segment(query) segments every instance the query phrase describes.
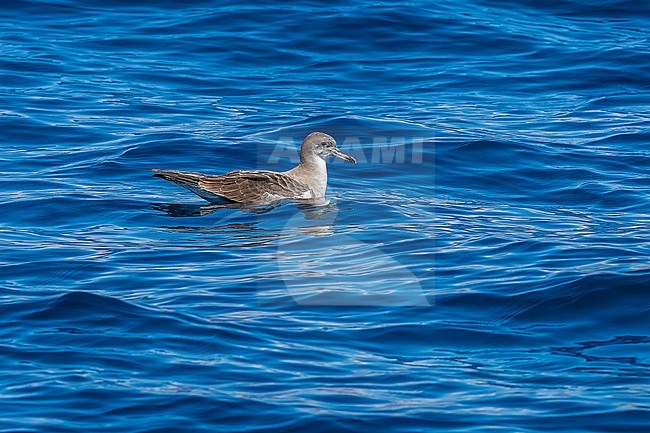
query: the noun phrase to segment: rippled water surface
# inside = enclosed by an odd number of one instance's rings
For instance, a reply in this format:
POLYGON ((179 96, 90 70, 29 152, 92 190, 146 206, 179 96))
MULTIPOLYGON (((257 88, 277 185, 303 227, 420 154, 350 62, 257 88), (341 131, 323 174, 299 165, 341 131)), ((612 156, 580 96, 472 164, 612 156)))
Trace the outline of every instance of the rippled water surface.
POLYGON ((11 432, 206 432, 483 431, 646 432, 650 429, 650 108, 650 9, 647 2, 608 0, 509 1, 237 3, 226 1, 33 1, 3 2, 0 13, 0 431, 11 432), (331 162, 327 205, 284 203, 262 209, 213 206, 173 184, 151 177, 149 167, 220 173, 236 168, 290 169, 303 136, 317 130, 329 133, 360 163, 331 162))

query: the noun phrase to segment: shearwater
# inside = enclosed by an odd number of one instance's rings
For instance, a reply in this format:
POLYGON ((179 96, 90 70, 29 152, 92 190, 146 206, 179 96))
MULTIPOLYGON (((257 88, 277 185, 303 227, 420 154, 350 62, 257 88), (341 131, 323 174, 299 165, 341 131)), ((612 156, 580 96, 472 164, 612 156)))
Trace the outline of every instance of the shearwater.
POLYGON ((235 170, 222 175, 211 175, 173 170, 152 169, 156 176, 175 183, 189 190, 204 199, 213 202, 233 202, 251 205, 267 205, 285 199, 323 199, 327 188, 327 174, 326 157, 333 156, 352 163, 356 163, 355 158, 340 151, 334 138, 322 132, 311 132, 301 144, 300 163, 292 169, 284 172, 278 172, 266 170, 235 170))

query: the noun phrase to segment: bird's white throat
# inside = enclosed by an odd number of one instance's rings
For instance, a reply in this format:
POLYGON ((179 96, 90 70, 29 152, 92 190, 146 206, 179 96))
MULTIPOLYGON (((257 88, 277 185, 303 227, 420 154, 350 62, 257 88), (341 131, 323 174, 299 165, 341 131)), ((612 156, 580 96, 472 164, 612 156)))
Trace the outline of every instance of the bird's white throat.
POLYGON ((325 160, 316 154, 311 154, 308 156, 303 156, 299 165, 286 173, 296 178, 309 187, 313 194, 313 198, 323 197, 326 191, 328 178, 327 173, 327 165, 325 160))

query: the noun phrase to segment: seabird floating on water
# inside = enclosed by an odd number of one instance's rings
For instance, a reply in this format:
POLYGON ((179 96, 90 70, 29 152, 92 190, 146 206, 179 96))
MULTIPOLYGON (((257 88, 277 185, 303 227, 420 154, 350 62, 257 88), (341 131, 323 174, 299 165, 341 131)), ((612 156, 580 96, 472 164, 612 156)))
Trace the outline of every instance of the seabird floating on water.
POLYGON ((326 157, 333 156, 352 163, 357 163, 354 158, 341 152, 338 148, 336 142, 330 135, 320 132, 312 132, 302 143, 300 153, 300 163, 292 169, 284 172, 279 172, 264 170, 235 170, 222 175, 207 175, 199 173, 168 170, 152 169, 156 176, 175 183, 191 191, 200 197, 212 202, 220 202, 227 201, 251 205, 267 205, 285 199, 320 199, 324 197, 327 186, 327 176, 326 157))

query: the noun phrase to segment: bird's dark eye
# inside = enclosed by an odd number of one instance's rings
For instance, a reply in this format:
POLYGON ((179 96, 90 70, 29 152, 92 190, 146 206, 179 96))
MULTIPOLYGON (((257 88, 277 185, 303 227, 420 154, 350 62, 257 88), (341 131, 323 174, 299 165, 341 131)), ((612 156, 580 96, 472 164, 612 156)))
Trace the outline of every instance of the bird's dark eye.
POLYGON ((328 142, 321 142, 321 145, 326 147, 328 144, 328 142))

